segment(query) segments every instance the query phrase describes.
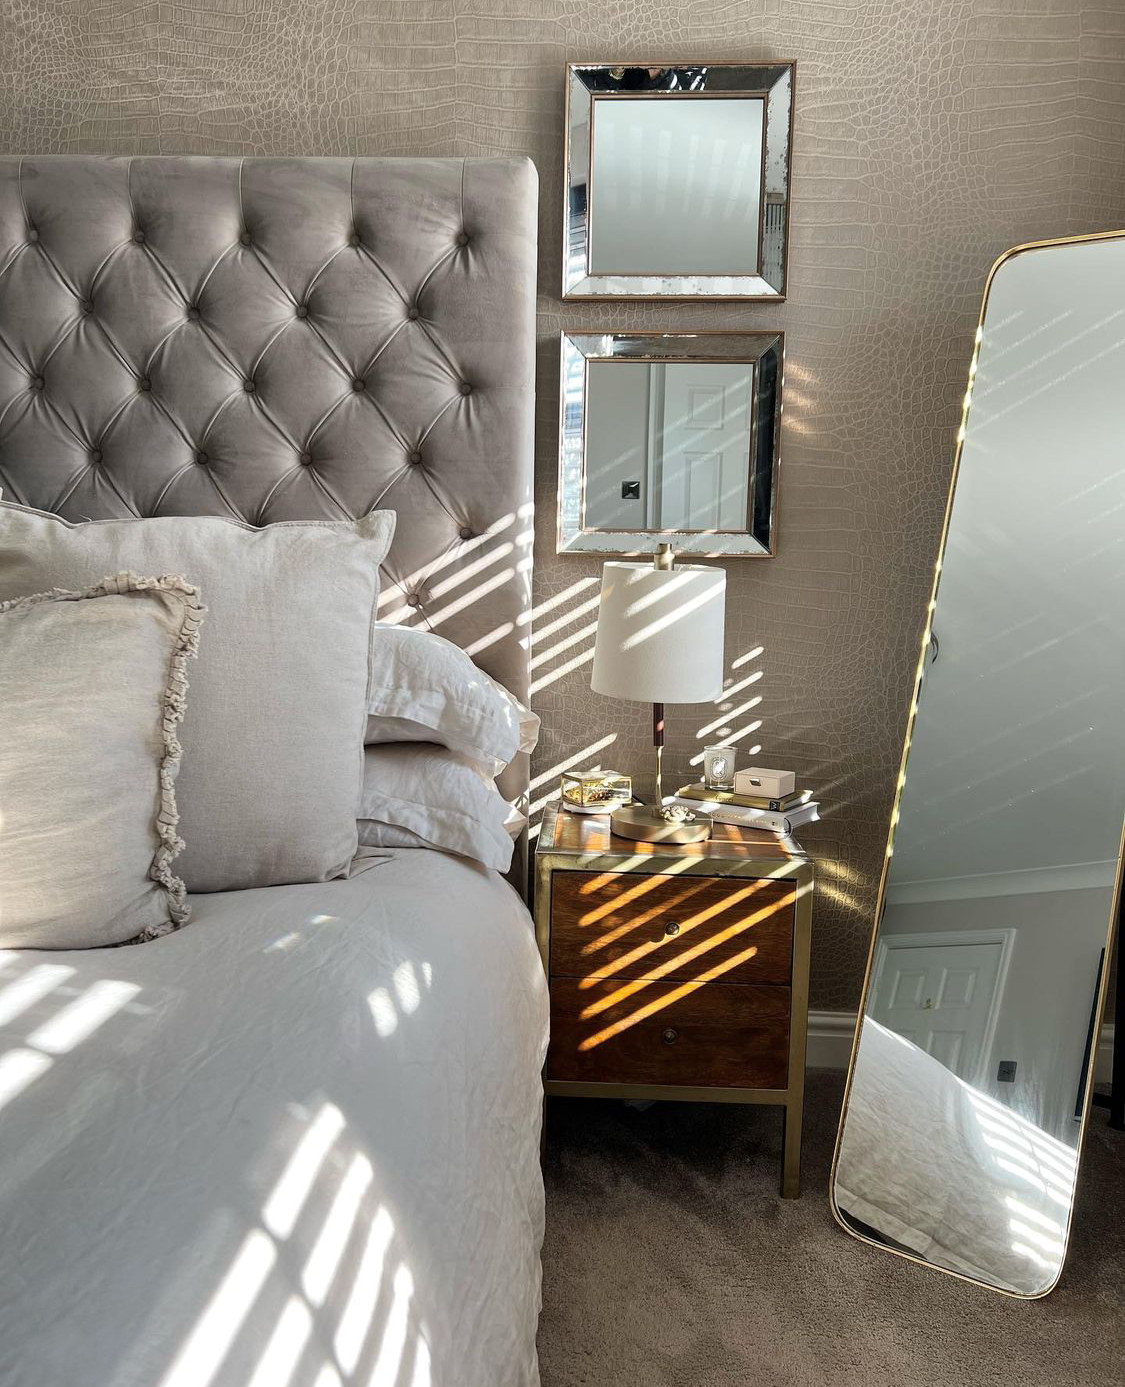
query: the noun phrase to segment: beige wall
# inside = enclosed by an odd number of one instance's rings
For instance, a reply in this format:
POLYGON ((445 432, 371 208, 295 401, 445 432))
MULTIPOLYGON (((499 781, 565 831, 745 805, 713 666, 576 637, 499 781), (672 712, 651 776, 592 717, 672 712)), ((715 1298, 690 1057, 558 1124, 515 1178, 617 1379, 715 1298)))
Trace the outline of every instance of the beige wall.
MULTIPOLYGON (((1119 0, 685 0, 287 0, 256 4, 246 0, 7 0, 0 63, 0 146, 9 151, 452 154, 529 153, 539 167, 543 193, 537 603, 569 593, 540 620, 538 707, 546 725, 537 775, 618 734, 596 757, 638 774, 647 767, 645 710, 596 698, 588 689, 588 601, 596 590, 598 563, 553 554, 557 331, 562 325, 780 327, 788 334, 779 557, 730 565, 728 657, 737 684, 728 723, 764 761, 794 768, 823 794, 828 818, 805 839, 823 860, 815 939, 813 1005, 846 1006, 857 1001, 923 602, 931 572, 979 296, 990 262, 1013 242, 1125 225, 1125 8, 1119 0), (563 62, 636 56, 651 60, 798 59, 790 300, 784 306, 562 306, 558 300, 563 62)), ((698 730, 724 710, 671 709, 671 775, 685 772, 698 730)))

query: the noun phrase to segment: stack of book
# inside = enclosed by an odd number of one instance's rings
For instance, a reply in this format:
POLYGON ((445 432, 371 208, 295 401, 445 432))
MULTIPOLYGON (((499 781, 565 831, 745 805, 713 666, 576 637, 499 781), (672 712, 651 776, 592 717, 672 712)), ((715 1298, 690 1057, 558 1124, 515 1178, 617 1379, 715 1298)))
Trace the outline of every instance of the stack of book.
POLYGON ((775 799, 712 788, 701 782, 682 787, 670 801, 707 815, 716 822, 769 831, 782 836, 790 834, 799 826, 819 819, 818 804, 812 797, 812 792, 796 790, 781 799, 775 799))

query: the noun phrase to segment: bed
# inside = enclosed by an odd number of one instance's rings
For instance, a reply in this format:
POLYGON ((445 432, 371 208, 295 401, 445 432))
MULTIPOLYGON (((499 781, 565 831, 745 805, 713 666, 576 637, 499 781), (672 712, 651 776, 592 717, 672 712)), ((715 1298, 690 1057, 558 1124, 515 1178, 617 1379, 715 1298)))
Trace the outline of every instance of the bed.
MULTIPOLYGON (((529 918, 517 892, 496 874, 433 850, 391 850, 347 881, 195 896, 188 926, 142 947, 0 954, 0 1219, 5 1230, 0 1308, 0 1380, 12 1387, 333 1387, 527 1387, 534 1382, 543 1201, 538 1149, 547 1001, 529 918)), ((230 515, 244 521, 357 517, 377 506, 397 511, 397 532, 383 571, 380 616, 443 634, 522 699, 527 694, 536 198, 535 170, 524 160, 232 159, 169 157, 0 159, 0 482, 6 498, 75 520, 170 514, 230 515), (224 401, 241 376, 256 383, 258 406, 224 433, 224 401), (111 411, 107 383, 125 367, 137 375, 137 401, 111 411), (344 423, 323 399, 354 390, 362 399, 344 423)), ((526 756, 501 781, 508 799, 527 793, 526 756)))

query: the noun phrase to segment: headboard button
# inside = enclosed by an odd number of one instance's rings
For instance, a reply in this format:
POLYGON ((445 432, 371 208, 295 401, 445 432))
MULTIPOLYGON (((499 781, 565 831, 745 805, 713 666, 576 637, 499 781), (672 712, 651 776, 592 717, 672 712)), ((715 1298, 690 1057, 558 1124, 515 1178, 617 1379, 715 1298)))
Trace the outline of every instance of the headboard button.
POLYGON ((194 321, 198 321, 200 317, 200 311, 197 305, 193 304, 188 306, 186 315, 189 320, 194 321))
POLYGON ((471 384, 467 382, 462 382, 460 385, 460 394, 463 396, 467 396, 471 395, 473 388, 471 384))
POLYGON ((133 234, 133 241, 138 244, 144 243, 146 238, 144 231, 137 227, 133 234))
POLYGON ((417 307, 412 305, 409 308, 407 312, 407 319, 413 321, 419 319, 419 311, 417 307))
POLYGON ((357 231, 353 230, 349 236, 348 240, 350 246, 355 247, 359 246, 361 242, 360 234, 357 231))
POLYGON ((358 377, 352 380, 352 390, 358 393, 364 391, 366 387, 364 380, 358 377))
POLYGON ((243 383, 243 388, 245 392, 252 393, 255 391, 256 387, 255 381, 248 377, 243 383))
POLYGON ((239 238, 240 242, 244 246, 250 246, 252 242, 251 234, 247 231, 243 231, 239 238))
POLYGON ((30 242, 37 242, 39 239, 39 232, 34 226, 28 228, 27 237, 30 242))
POLYGON ((420 464, 422 460, 421 452, 417 450, 414 450, 409 453, 409 462, 415 465, 420 464))
POLYGON ((471 540, 474 536, 474 531, 470 528, 466 526, 460 528, 459 533, 459 538, 463 541, 471 540))
POLYGON ((297 318, 302 319, 306 319, 309 314, 309 310, 306 304, 301 303, 296 306, 295 313, 297 318))
POLYGON ((80 309, 85 314, 90 314, 93 310, 93 305, 92 301, 88 299, 81 300, 80 309))
POLYGON ((299 455, 299 463, 303 466, 310 466, 312 463, 312 457, 310 452, 306 451, 302 451, 299 455))
POLYGON ((93 448, 90 453, 90 465, 97 465, 101 463, 103 455, 101 449, 93 448))
POLYGON ((44 388, 44 377, 36 375, 31 381, 31 388, 34 390, 39 391, 44 388))
POLYGON ((422 603, 422 597, 418 592, 408 594, 406 598, 407 605, 414 609, 421 607, 422 603))
POLYGON ((143 377, 138 380, 138 387, 141 392, 149 392, 151 389, 151 382, 148 377, 143 377))
POLYGON ((456 237, 456 243, 460 248, 469 244, 469 235, 463 231, 456 237))
POLYGON ((209 460, 208 455, 205 450, 199 450, 196 454, 195 459, 196 463, 202 466, 207 464, 209 460))

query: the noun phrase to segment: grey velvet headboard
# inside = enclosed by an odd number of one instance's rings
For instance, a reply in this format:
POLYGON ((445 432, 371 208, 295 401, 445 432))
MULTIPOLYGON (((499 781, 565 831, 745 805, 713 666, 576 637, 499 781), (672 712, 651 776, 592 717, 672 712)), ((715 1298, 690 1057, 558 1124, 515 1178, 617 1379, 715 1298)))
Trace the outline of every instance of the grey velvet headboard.
MULTIPOLYGON (((380 505, 398 512, 397 535, 383 570, 383 618, 427 626, 469 650, 478 664, 526 700, 531 517, 537 180, 529 161, 510 159, 250 158, 61 156, 0 159, 0 484, 7 498, 76 520, 163 514, 228 514, 256 524, 295 518, 348 518, 380 505)), ((523 759, 506 776, 510 798, 527 788, 523 759)))

